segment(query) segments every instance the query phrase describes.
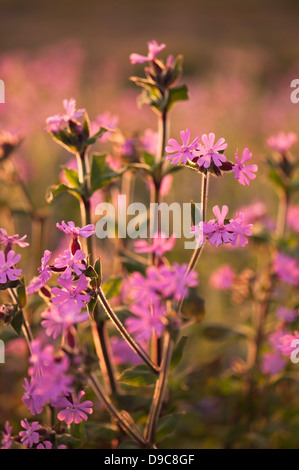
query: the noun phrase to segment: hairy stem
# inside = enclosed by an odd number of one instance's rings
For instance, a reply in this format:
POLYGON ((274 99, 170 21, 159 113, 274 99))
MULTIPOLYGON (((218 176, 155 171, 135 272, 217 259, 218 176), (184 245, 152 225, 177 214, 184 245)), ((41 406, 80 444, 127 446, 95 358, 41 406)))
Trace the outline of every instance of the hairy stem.
MULTIPOLYGON (((93 320, 91 321, 93 338, 97 354, 99 359, 100 367, 104 377, 107 390, 110 393, 118 393, 119 387, 115 374, 115 368, 113 362, 109 340, 106 330, 105 323, 100 320, 97 321, 93 320)), ((85 151, 81 154, 76 154, 77 159, 79 180, 83 186, 82 196, 80 204, 82 224, 87 225, 91 223, 91 214, 89 178, 89 164, 87 152, 85 151)), ((86 247, 91 266, 94 262, 94 254, 92 237, 88 237, 86 240, 86 247)), ((95 316, 99 307, 96 306, 95 316)))
POLYGON ((159 373, 159 367, 154 363, 152 361, 145 351, 138 345, 128 332, 113 310, 104 294, 104 293, 100 286, 98 290, 98 298, 103 308, 110 319, 126 341, 129 345, 140 357, 148 366, 154 373, 159 373))
POLYGON ((172 357, 173 343, 168 332, 164 335, 161 369, 159 376, 157 380, 153 398, 147 423, 145 431, 145 437, 148 442, 154 443, 155 439, 156 430, 162 406, 164 401, 165 395, 167 388, 167 381, 171 358, 172 357))

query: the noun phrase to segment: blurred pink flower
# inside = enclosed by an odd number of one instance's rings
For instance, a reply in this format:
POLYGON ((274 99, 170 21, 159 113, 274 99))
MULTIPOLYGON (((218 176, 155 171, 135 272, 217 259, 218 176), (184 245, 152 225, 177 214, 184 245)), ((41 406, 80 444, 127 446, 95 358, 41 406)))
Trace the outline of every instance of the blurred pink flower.
POLYGON ((171 138, 168 142, 168 144, 165 149, 167 153, 171 153, 173 154, 166 157, 168 160, 172 160, 171 164, 176 164, 182 161, 182 163, 186 164, 188 160, 192 160, 194 156, 191 152, 197 148, 199 140, 199 137, 197 137, 189 144, 190 139, 191 135, 191 131, 188 129, 185 131, 180 131, 180 135, 182 139, 183 145, 180 145, 175 139, 171 138))
POLYGON ((298 310, 293 309, 289 309, 283 306, 279 306, 277 310, 277 316, 281 319, 286 321, 287 322, 292 322, 297 318, 298 314, 298 310))
POLYGON ((256 175, 253 173, 258 170, 258 166, 254 164, 255 165, 251 165, 245 166, 245 162, 252 158, 252 153, 249 153, 249 149, 245 148, 242 155, 241 160, 239 158, 237 152, 235 155, 236 160, 237 164, 233 166, 232 170, 235 174, 235 179, 238 179, 239 183, 244 186, 247 184, 249 187, 250 183, 250 180, 256 179, 256 175))
POLYGON ((97 116, 95 120, 91 124, 91 133, 92 135, 98 132, 100 127, 104 127, 110 131, 104 133, 100 139, 103 142, 107 142, 112 134, 115 130, 118 124, 119 120, 118 116, 114 115, 113 115, 108 111, 105 112, 97 116))
POLYGON ((154 253, 157 257, 161 258, 166 252, 170 251, 174 248, 175 242, 175 235, 173 235, 169 238, 163 233, 155 233, 151 239, 152 243, 151 245, 145 240, 140 240, 134 243, 136 253, 154 253))
POLYGON ((54 132, 58 132, 61 128, 63 126, 70 121, 74 121, 85 114, 85 109, 76 110, 76 101, 73 97, 69 100, 65 99, 63 101, 63 106, 65 110, 65 114, 59 114, 46 118, 46 125, 47 123, 46 130, 54 132))
POLYGON ((38 421, 34 421, 30 424, 27 419, 23 419, 25 420, 21 420, 21 424, 25 431, 20 431, 19 435, 21 436, 21 442, 26 446, 31 448, 33 445, 38 443, 39 441, 39 433, 37 432, 40 428, 40 425, 38 421))
MULTIPOLYGON (((121 364, 131 363, 133 365, 138 365, 143 363, 142 359, 135 353, 124 339, 114 336, 111 339, 111 345, 113 353, 113 357, 116 365, 121 364)), ((142 348, 146 349, 146 343, 144 343, 142 348)))
POLYGON ((138 341, 142 341, 149 342, 151 338, 154 330, 156 337, 161 337, 163 333, 165 326, 163 320, 166 314, 166 307, 158 301, 151 302, 150 299, 144 299, 142 303, 143 304, 137 303, 132 304, 130 309, 134 316, 135 317, 130 317, 125 320, 126 327, 127 327, 129 332, 135 336, 138 341))
POLYGON ((70 304, 67 302, 57 306, 52 305, 44 312, 40 315, 43 319, 41 323, 42 327, 46 329, 47 336, 52 336, 55 340, 61 333, 64 337, 73 325, 75 325, 86 321, 90 318, 87 313, 81 313, 81 309, 80 306, 74 303, 70 304))
POLYGON ((222 163, 226 161, 226 156, 218 152, 227 149, 227 143, 225 143, 225 138, 220 138, 214 145, 215 137, 215 133, 209 133, 209 135, 205 134, 202 135, 202 140, 204 145, 199 144, 197 148, 193 155, 194 156, 200 156, 197 161, 198 166, 204 166, 204 168, 209 168, 213 162, 217 167, 221 167, 222 163))
POLYGON ((6 432, 2 431, 2 437, 3 435, 1 442, 1 449, 10 449, 11 446, 13 441, 11 434, 12 432, 12 427, 10 426, 8 421, 6 421, 5 426, 5 431, 6 432))
POLYGON ((288 133, 280 132, 275 136, 272 136, 268 138, 266 142, 268 147, 279 152, 284 153, 297 141, 297 136, 295 133, 291 132, 288 133))
POLYGON ((296 232, 299 233, 299 205, 293 205, 288 208, 287 217, 287 223, 290 228, 296 232))
POLYGON ((169 267, 163 264, 160 269, 160 274, 161 278, 160 285, 160 292, 163 297, 172 299, 173 298, 178 301, 179 301, 186 296, 189 288, 196 287, 198 284, 198 275, 196 271, 192 270, 187 273, 187 264, 178 265, 180 264, 176 263, 169 267))
POLYGON ((262 358, 261 365, 261 369, 264 374, 268 374, 273 375, 280 373, 284 368, 286 365, 286 361, 279 352, 275 351, 276 352, 269 352, 264 354, 262 358))
POLYGON ((292 344, 293 340, 299 340, 299 332, 295 330, 293 334, 289 333, 286 334, 280 337, 279 342, 277 348, 282 354, 286 356, 290 356, 294 349, 294 345, 293 347, 292 344))
POLYGON ((229 289, 231 288, 236 275, 235 271, 232 268, 229 264, 224 264, 215 270, 212 274, 209 281, 210 286, 216 289, 224 290, 229 289))
POLYGON ((273 267, 274 271, 278 276, 281 281, 291 285, 299 285, 299 267, 298 260, 282 253, 277 253, 276 258, 275 256, 273 267))
POLYGON ((17 357, 22 358, 27 357, 28 347, 25 339, 23 338, 17 338, 10 340, 5 346, 5 354, 8 355, 17 357))
POLYGON ((20 261, 21 257, 20 253, 16 255, 14 251, 10 250, 7 255, 7 259, 4 252, 0 250, 0 283, 4 284, 10 280, 11 281, 17 280, 17 277, 21 276, 23 270, 19 269, 15 269, 14 266, 20 261))
POLYGON ((153 155, 156 155, 158 147, 158 133, 153 131, 152 129, 146 129, 142 137, 141 138, 141 143, 145 150, 149 153, 153 155))
POLYGON ((84 391, 80 391, 77 396, 73 392, 71 400, 70 400, 65 397, 61 397, 56 405, 56 408, 66 408, 58 412, 57 418, 61 421, 65 421, 65 423, 69 425, 69 424, 73 423, 77 424, 83 421, 87 421, 88 417, 87 415, 93 413, 93 404, 90 400, 86 400, 80 403, 81 399, 84 397, 85 393, 84 391))
POLYGON ((244 223, 248 224, 252 224, 265 218, 266 214, 266 207, 265 203, 261 202, 260 200, 249 205, 240 207, 238 212, 243 214, 243 219, 244 223))
POLYGON ((154 61, 159 53, 167 46, 165 44, 161 44, 159 45, 156 40, 153 40, 147 43, 148 47, 148 54, 149 55, 145 56, 135 53, 131 53, 130 58, 131 64, 141 63, 140 64, 150 61, 154 61))
MULTIPOLYGON (((43 449, 47 450, 48 449, 52 449, 53 447, 52 443, 49 441, 44 441, 43 443, 39 443, 36 447, 36 449, 43 449)), ((68 448, 64 445, 60 445, 56 448, 59 449, 66 449, 68 448)))

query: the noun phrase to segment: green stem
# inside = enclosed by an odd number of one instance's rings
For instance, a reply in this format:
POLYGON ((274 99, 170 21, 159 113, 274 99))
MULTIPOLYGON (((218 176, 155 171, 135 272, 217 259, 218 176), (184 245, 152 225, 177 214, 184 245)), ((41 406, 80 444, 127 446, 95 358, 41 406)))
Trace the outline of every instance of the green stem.
POLYGON ((31 354, 31 342, 33 341, 33 337, 29 323, 20 304, 19 298, 14 289, 9 289, 10 294, 13 300, 17 303, 19 307, 19 311, 21 312, 22 316, 22 329, 28 348, 31 354))

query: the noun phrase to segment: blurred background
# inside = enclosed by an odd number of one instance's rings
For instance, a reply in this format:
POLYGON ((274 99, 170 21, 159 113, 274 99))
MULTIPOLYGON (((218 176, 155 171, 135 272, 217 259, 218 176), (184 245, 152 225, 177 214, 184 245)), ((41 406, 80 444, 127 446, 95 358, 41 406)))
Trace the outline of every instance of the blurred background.
MULTIPOLYGON (((252 0, 248 2, 212 0, 207 1, 193 0, 144 0, 140 1, 54 0, 47 2, 36 0, 0 0, 0 77, 6 85, 6 103, 0 105, 0 129, 23 135, 24 139, 15 156, 16 163, 30 189, 30 196, 37 210, 49 211, 49 221, 44 240, 45 247, 55 249, 59 237, 53 223, 71 213, 76 220, 77 209, 69 196, 64 196, 49 209, 46 205, 44 196, 47 187, 57 181, 60 166, 68 160, 67 152, 57 146, 44 130, 46 117, 62 112, 62 99, 76 97, 78 108, 86 107, 91 118, 106 111, 119 116, 119 128, 127 135, 150 128, 157 130, 156 116, 148 107, 138 108, 136 99, 140 91, 128 78, 142 73, 142 66, 132 66, 129 61, 130 52, 146 54, 148 41, 154 39, 168 46, 161 56, 182 54, 184 58, 184 74, 181 82, 188 85, 190 100, 177 104, 171 112, 169 137, 178 138, 180 129, 190 128, 193 136, 215 131, 217 138, 224 137, 228 143, 227 156, 233 160, 235 151, 249 147, 259 168, 258 178, 248 189, 241 186, 229 175, 219 181, 212 177, 209 204, 209 215, 214 204, 228 204, 232 213, 242 205, 263 200, 274 215, 277 205, 276 197, 265 181, 263 163, 267 154, 265 138, 282 130, 298 133, 299 104, 293 104, 290 99, 292 79, 299 78, 299 40, 298 29, 299 3, 295 0, 276 1, 266 0, 252 0)), ((234 323, 239 307, 232 310, 230 300, 224 295, 207 296, 208 282, 211 271, 230 259, 236 268, 254 267, 255 263, 245 249, 241 253, 225 249, 210 250, 210 256, 203 255, 200 269, 201 293, 206 299, 206 311, 210 320, 216 319, 234 323)), ((166 199, 182 202, 199 201, 200 181, 192 172, 184 171, 174 178, 174 185, 166 199)), ((33 241, 27 219, 18 218, 16 231, 33 241)), ((0 218, 1 226, 9 223, 5 208, 6 188, 0 186, 0 200, 3 210, 0 218)), ((227 362, 242 353, 242 347, 235 343, 228 354, 227 362)), ((12 205, 21 210, 26 203, 16 191, 12 205)), ((6 409, 18 407, 16 396, 10 395, 6 409)), ((214 346, 205 345, 202 351, 211 351, 211 357, 221 353, 221 348, 215 352, 214 346)), ((30 250, 26 256, 31 262, 31 268, 35 269, 38 263, 30 250)), ((181 261, 186 260, 186 254, 181 250, 172 256, 181 261)), ((219 443, 213 437, 203 445, 214 447, 219 443)), ((202 357, 199 353, 193 360, 195 365, 201 363, 202 357)), ((207 400, 202 409, 217 408, 207 400)), ((197 434, 187 445, 194 446, 197 434)))

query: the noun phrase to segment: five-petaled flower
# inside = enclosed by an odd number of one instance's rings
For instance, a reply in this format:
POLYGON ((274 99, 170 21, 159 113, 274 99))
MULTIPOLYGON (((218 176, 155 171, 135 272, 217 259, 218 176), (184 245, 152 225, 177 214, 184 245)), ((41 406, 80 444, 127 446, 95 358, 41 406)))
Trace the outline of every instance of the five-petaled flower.
POLYGON ((21 442, 26 446, 31 448, 33 445, 38 443, 39 441, 39 433, 37 432, 40 428, 40 423, 39 425, 38 421, 34 421, 30 424, 27 419, 21 420, 21 426, 25 429, 24 431, 20 431, 19 435, 21 436, 21 442))
POLYGON ((235 178, 238 179, 239 183, 244 186, 247 184, 249 187, 250 183, 250 180, 256 179, 256 175, 254 173, 258 170, 258 166, 255 164, 246 166, 245 164, 248 160, 252 158, 252 153, 250 153, 248 148, 245 148, 240 161, 238 154, 236 152, 235 156, 237 164, 233 166, 232 170, 235 174, 235 178))
POLYGON ((67 222, 63 221, 60 223, 62 224, 56 223, 56 227, 62 231, 66 234, 76 236, 74 237, 80 236, 84 238, 87 238, 94 234, 95 234, 95 229, 94 225, 90 224, 87 225, 81 228, 80 227, 76 227, 74 222, 72 221, 67 222))
POLYGON ((214 145, 215 137, 215 133, 209 133, 209 135, 205 134, 202 135, 202 140, 204 145, 198 145, 197 150, 192 154, 195 156, 199 156, 197 163, 199 167, 203 166, 205 168, 209 168, 213 162, 217 167, 221 167, 226 160, 226 156, 221 153, 219 153, 227 148, 227 143, 225 143, 225 138, 220 138, 214 145))
POLYGON ((80 276, 85 269, 86 271, 86 265, 82 262, 86 257, 85 253, 81 250, 77 250, 73 256, 70 250, 65 250, 59 257, 55 259, 54 266, 59 269, 66 268, 62 275, 61 274, 61 279, 67 279, 71 278, 73 270, 77 276, 80 276))
POLYGON ((186 164, 188 160, 193 160, 195 153, 191 153, 198 147, 199 137, 197 137, 189 144, 190 139, 191 135, 191 131, 188 129, 185 131, 181 131, 180 133, 182 140, 183 145, 180 145, 173 137, 168 141, 168 145, 165 150, 171 154, 166 157, 168 160, 172 160, 171 164, 177 164, 181 160, 183 164, 186 164))
POLYGON ((15 265, 19 262, 21 258, 21 254, 15 254, 14 250, 10 250, 7 255, 7 259, 4 252, 0 250, 0 284, 4 284, 9 281, 13 281, 17 280, 19 276, 21 276, 22 271, 23 270, 14 268, 15 265))
POLYGON ((145 56, 135 53, 131 53, 130 58, 131 64, 135 64, 140 63, 140 64, 153 61, 155 60, 157 56, 166 46, 165 44, 161 44, 159 45, 156 40, 152 40, 147 43, 148 45, 148 54, 149 55, 145 56))
POLYGON ((56 404, 56 408, 65 408, 59 412, 57 416, 60 421, 65 421, 66 424, 70 424, 73 423, 77 424, 88 419, 88 414, 93 414, 93 403, 89 400, 81 401, 85 394, 85 391, 80 391, 77 396, 73 393, 69 399, 66 397, 62 397, 58 400, 56 404))

